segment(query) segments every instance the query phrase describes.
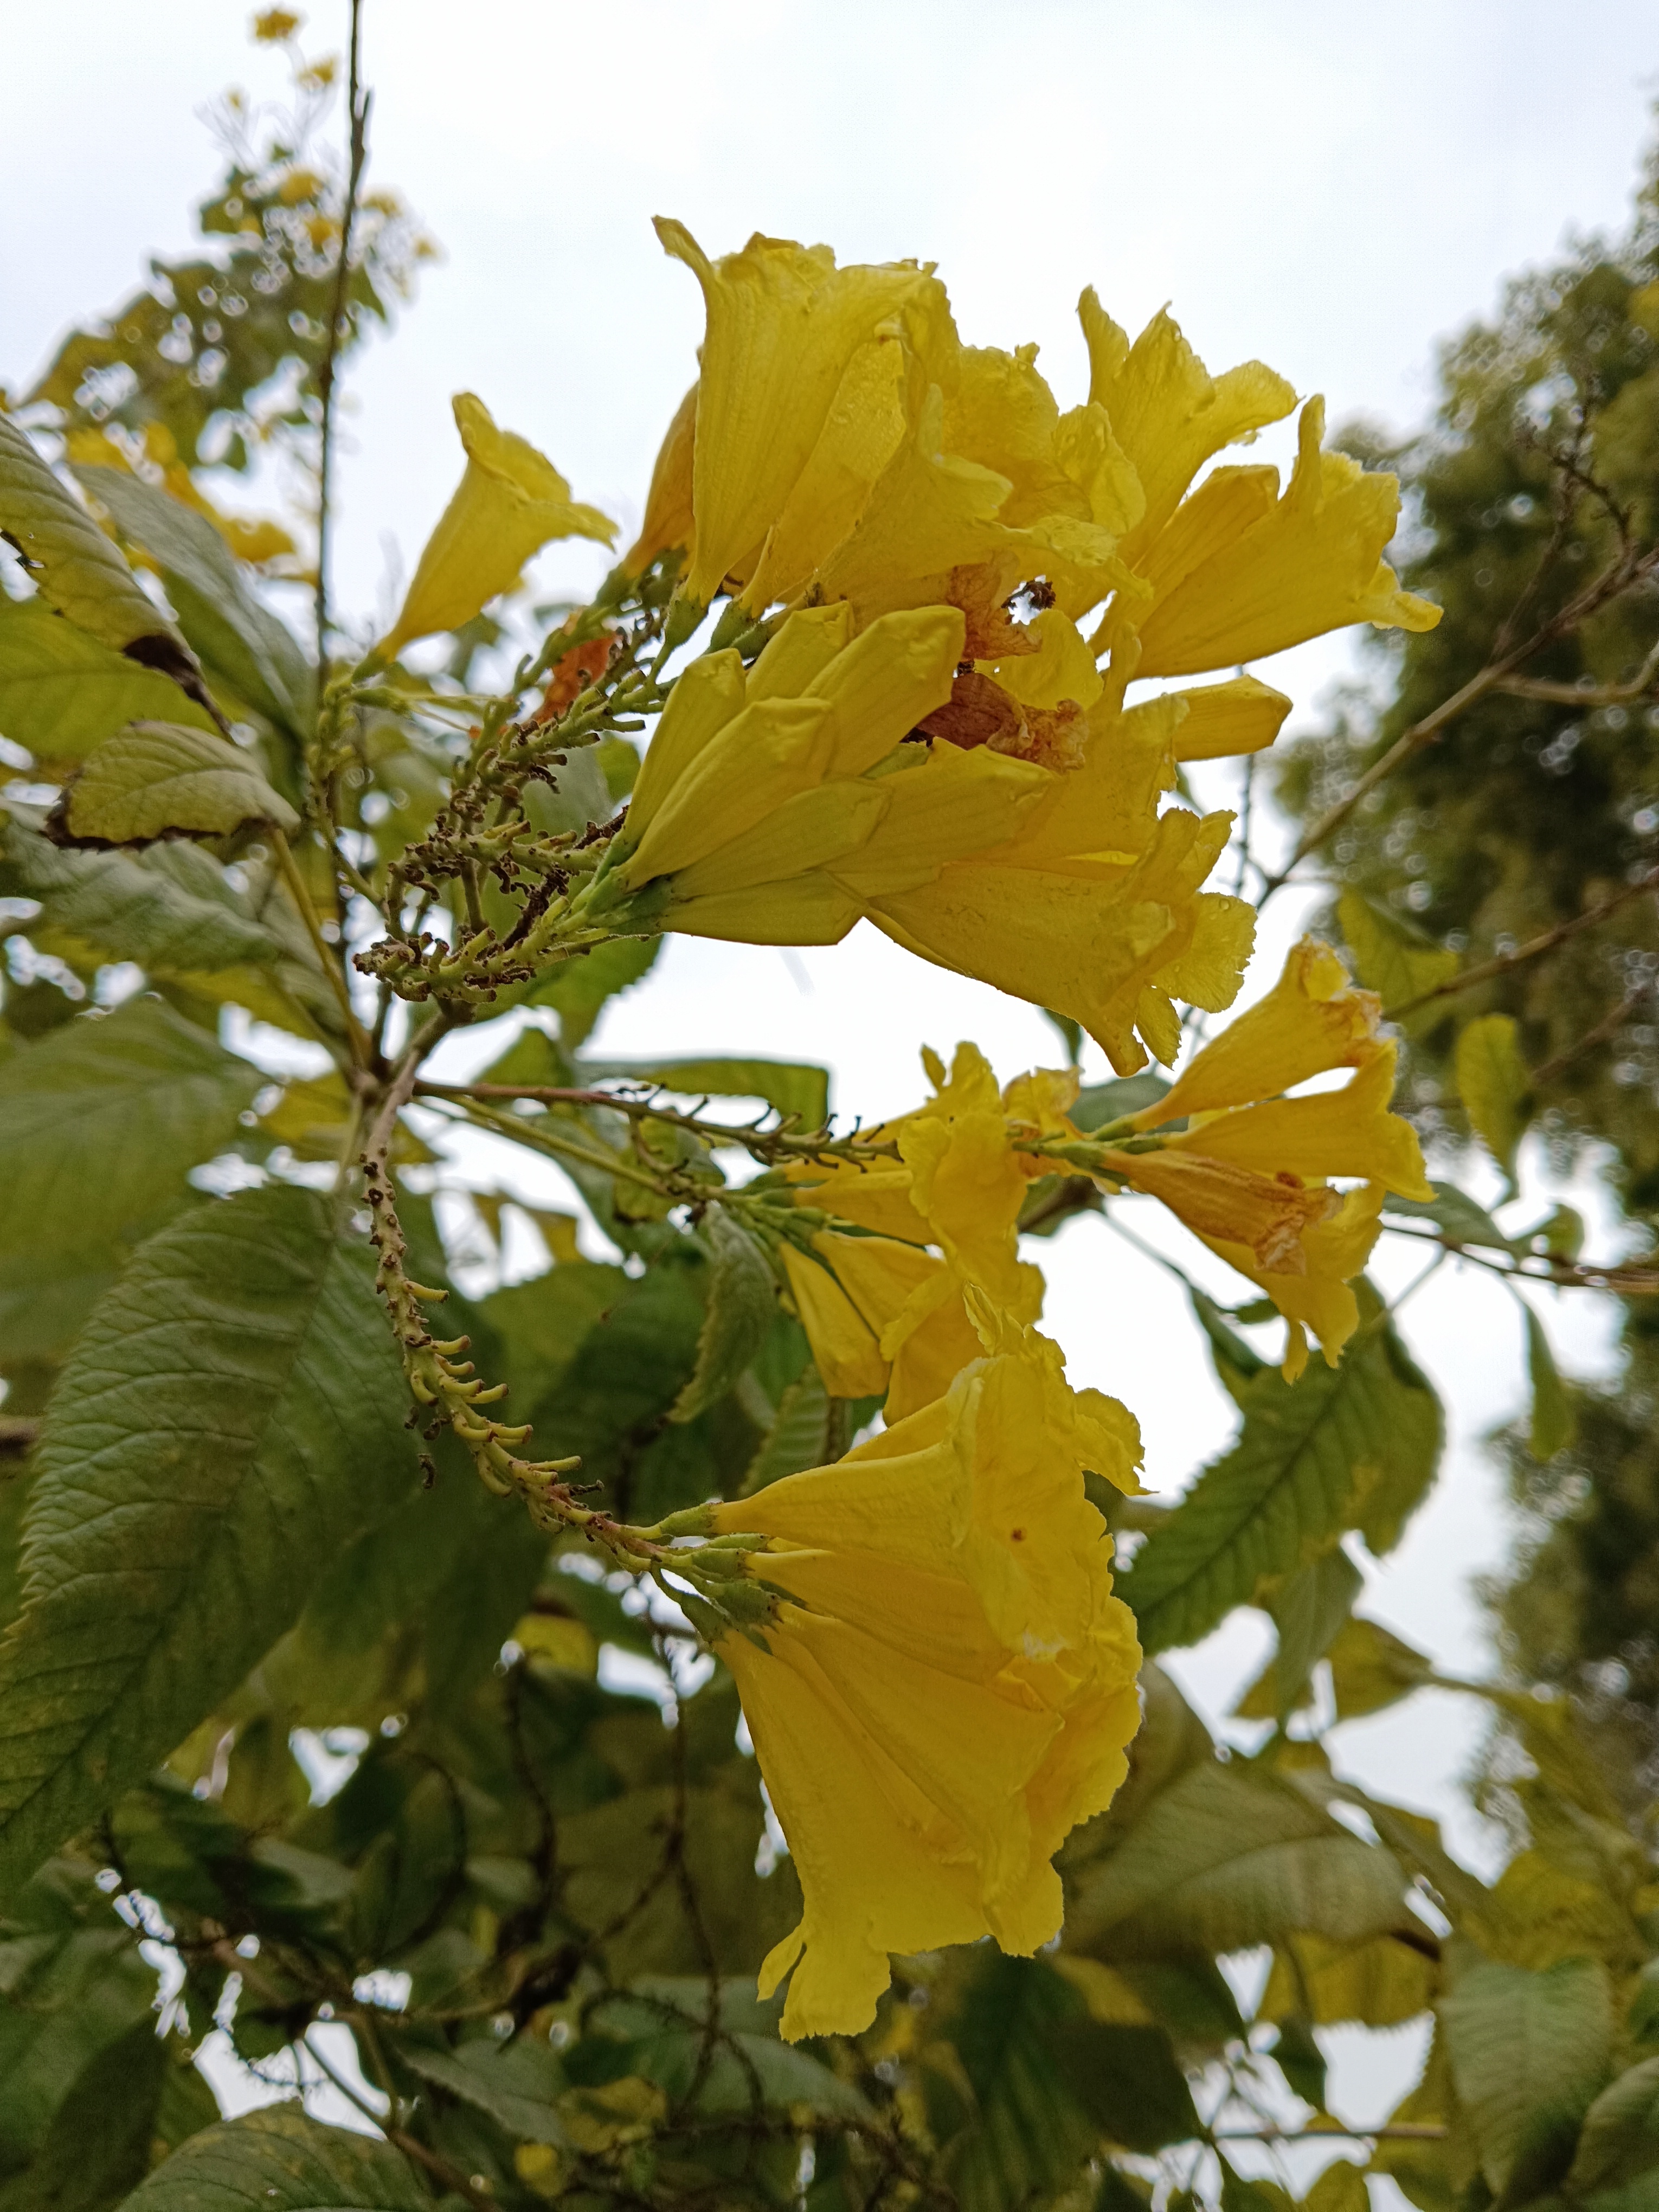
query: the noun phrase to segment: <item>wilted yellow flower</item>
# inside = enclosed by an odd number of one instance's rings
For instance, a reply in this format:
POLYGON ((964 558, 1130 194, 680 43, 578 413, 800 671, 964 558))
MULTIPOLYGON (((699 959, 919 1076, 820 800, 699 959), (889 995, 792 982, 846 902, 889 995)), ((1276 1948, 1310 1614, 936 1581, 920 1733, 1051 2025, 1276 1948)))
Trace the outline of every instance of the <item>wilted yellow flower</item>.
POLYGON ((465 392, 453 400, 453 413, 468 459, 462 480, 424 548, 394 628, 374 650, 376 658, 387 660, 409 642, 434 632, 459 629, 490 600, 515 584, 526 562, 551 540, 578 536, 611 544, 617 526, 597 509, 571 501, 569 484, 544 456, 524 439, 498 428, 482 401, 465 392))
POLYGON ((889 1956, 993 1936, 1006 1951, 1029 1956, 1059 1930, 1063 1898, 1051 1858, 1070 1828, 1107 1807, 1127 1771, 1125 1748, 1139 1723, 1133 1617, 1111 1593, 1111 1541, 1082 1486, 1085 1469, 1133 1492, 1140 1445, 1133 1417, 1109 1398, 1068 1387, 1057 1347, 975 1304, 989 1354, 963 1371, 945 1397, 857 1448, 835 1466, 790 1477, 712 1513, 716 1530, 764 1535, 749 1570, 782 1597, 763 1629, 720 1638, 803 1891, 803 1920, 762 1966, 763 1996, 794 1968, 781 2027, 785 2038, 862 2030, 890 1978, 889 1956))

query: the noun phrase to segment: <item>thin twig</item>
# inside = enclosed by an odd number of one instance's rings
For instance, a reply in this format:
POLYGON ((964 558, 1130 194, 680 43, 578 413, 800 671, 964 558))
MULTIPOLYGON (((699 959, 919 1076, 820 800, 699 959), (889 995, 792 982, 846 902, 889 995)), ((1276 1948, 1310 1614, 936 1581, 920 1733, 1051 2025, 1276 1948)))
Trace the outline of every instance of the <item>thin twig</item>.
POLYGON ((280 871, 343 1017, 355 1063, 366 1067, 371 1056, 371 1045, 351 1004, 346 980, 323 933, 321 925, 286 837, 281 830, 274 828, 270 834, 280 871))
POLYGON ((1211 2139, 1216 2142, 1307 2142, 1326 2139, 1360 2142, 1412 2141, 1437 2142, 1445 2140, 1449 2131, 1443 2124, 1395 2122, 1372 2128, 1349 2128, 1334 2124, 1318 2124, 1304 2129, 1267 2128, 1261 2130, 1215 2130, 1211 2139))
POLYGON ((1499 976, 1550 951, 1574 936, 1597 925, 1631 900, 1649 890, 1659 890, 1659 867, 1655 867, 1583 914, 1553 927, 1512 951, 1498 956, 1384 1011, 1384 1018, 1397 1021, 1425 1006, 1499 976))
POLYGON ((1644 983, 1629 994, 1600 1022, 1571 1045, 1530 1071, 1530 1081, 1539 1086, 1552 1081, 1582 1054, 1615 1035, 1635 1009, 1652 994, 1654 985, 1644 983))
POLYGON ((1659 546, 1640 555, 1622 544, 1619 557, 1522 643, 1499 653, 1449 698, 1406 731, 1381 758, 1363 774, 1344 798, 1329 807, 1302 836, 1283 868, 1266 881, 1259 904, 1263 904, 1286 883, 1298 865, 1345 822, 1364 799, 1407 759, 1435 739, 1451 721, 1503 682, 1546 646, 1571 633, 1599 608, 1659 568, 1659 546))
POLYGON ((328 590, 334 392, 341 324, 345 313, 350 272, 350 249, 361 181, 366 160, 369 97, 360 84, 360 52, 362 0, 351 0, 348 70, 349 174, 328 329, 317 375, 321 409, 319 442, 317 569, 314 598, 319 698, 327 678, 329 618, 328 590))
POLYGON ((379 2114, 332 2067, 307 2034, 301 2039, 301 2046, 337 2090, 396 2148, 421 2165, 447 2189, 458 2193, 479 2212, 497 2212, 491 2198, 476 2188, 465 2174, 407 2132, 391 2123, 390 2114, 379 2114))
POLYGON ((1504 1279, 1551 1283, 1559 1286, 1607 1291, 1626 1296, 1659 1296, 1659 1270, 1638 1264, 1615 1262, 1601 1266, 1569 1261, 1547 1254, 1517 1255, 1512 1265, 1489 1257, 1469 1243, 1437 1231, 1408 1228, 1390 1220, 1384 1224, 1386 1234, 1414 1241, 1435 1243, 1454 1255, 1504 1279))
POLYGON ((1496 688, 1506 696, 1577 706, 1590 709, 1630 703, 1648 695, 1659 674, 1659 645, 1655 645, 1636 677, 1627 683, 1600 685, 1516 678, 1504 679, 1496 688))

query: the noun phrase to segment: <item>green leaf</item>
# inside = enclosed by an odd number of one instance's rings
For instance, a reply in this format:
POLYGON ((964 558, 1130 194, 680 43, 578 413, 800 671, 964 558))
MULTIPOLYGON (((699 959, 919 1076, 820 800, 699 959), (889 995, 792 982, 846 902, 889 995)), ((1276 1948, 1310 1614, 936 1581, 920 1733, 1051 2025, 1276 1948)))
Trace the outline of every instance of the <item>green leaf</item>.
POLYGON ((1221 1954, 1302 1933, 1318 1934, 1344 1945, 1358 1943, 1410 1921, 1402 1901, 1406 1878, 1398 1859, 1389 1850, 1362 1842, 1290 1785, 1210 1759, 1189 1769, 1154 1797, 1114 1847, 1079 1872, 1067 1926, 1067 1947, 1116 1965, 1132 1958, 1190 1958, 1195 1951, 1221 1954))
POLYGON ((1276 2183, 1265 2179, 1242 2176, 1223 2154, 1218 2153, 1220 2179, 1219 2212, 1286 2212, 1290 2201, 1276 2183))
POLYGON ((546 771, 549 781, 538 777, 525 786, 522 803, 526 815, 538 834, 556 836, 583 832, 593 823, 607 820, 615 805, 595 745, 568 750, 562 764, 546 771))
POLYGON ((1455 1186, 1443 1182, 1431 1183, 1436 1197, 1427 1202, 1405 1199, 1391 1194, 1383 1200, 1384 1214, 1432 1220, 1451 1243, 1509 1252, 1516 1249, 1515 1242, 1505 1236, 1486 1210, 1455 1186))
POLYGON ((133 960, 155 979, 175 981, 215 1001, 234 998, 262 1018, 310 1036, 335 1034, 339 1022, 334 1001, 284 888, 268 878, 244 890, 234 884, 217 860, 187 841, 167 841, 137 854, 62 850, 40 834, 35 817, 17 807, 0 824, 0 894, 40 900, 43 913, 29 931, 40 948, 118 961, 133 960))
POLYGON ((210 520, 163 492, 118 469, 91 465, 76 470, 77 477, 95 500, 111 514, 124 538, 143 550, 157 566, 183 630, 212 678, 297 742, 303 742, 312 724, 315 676, 290 630, 255 597, 225 539, 210 520))
POLYGON ((92 1255, 102 1264, 189 1197, 186 1173, 224 1149, 265 1079, 153 996, 139 995, 107 1014, 82 1016, 0 1063, 0 1155, 7 1185, 7 1204, 0 1212, 0 1261, 92 1255))
POLYGON ((1151 1072, 1083 1088, 1070 1111, 1070 1117, 1077 1127, 1087 1133, 1124 1115, 1139 1112, 1160 1100, 1172 1086, 1166 1079, 1151 1072))
POLYGON ((651 968, 661 947, 661 938, 613 939, 586 953, 561 961, 526 991, 524 1003, 552 1007, 559 1015, 561 1041, 573 1051, 588 1037, 608 1000, 640 981, 651 968))
POLYGON ((1456 1038, 1455 1074, 1457 1091, 1471 1126, 1512 1185, 1518 1146, 1530 1116, 1529 1076, 1519 1053, 1517 1024, 1508 1014, 1481 1015, 1467 1024, 1456 1038))
POLYGON ((47 1866, 14 1899, 0 1926, 0 2174, 27 2163, 38 2154, 67 2093, 101 2051, 137 2024, 155 2029, 155 1974, 139 1954, 139 1937, 117 1917, 108 1899, 94 1887, 94 1867, 81 1860, 58 1859, 47 1866))
POLYGON ((1390 1547, 1434 1476, 1444 1429, 1438 1400, 1367 1290, 1362 1298, 1362 1324, 1334 1370, 1316 1363, 1293 1387, 1272 1369, 1255 1377, 1243 1397, 1245 1423, 1236 1445, 1208 1469, 1145 1542, 1117 1583, 1119 1592, 1136 1612, 1143 1648, 1150 1654, 1199 1641, 1236 1605, 1250 1602, 1262 1577, 1291 1574, 1346 1528, 1359 1528, 1375 1555, 1390 1547))
POLYGON ((1352 1606, 1364 1589, 1364 1578, 1340 1546, 1333 1547, 1285 1580, 1266 1600, 1279 1638, 1276 1654, 1233 1710, 1239 1717, 1284 1720, 1297 1706, 1306 1702, 1305 1694, 1313 1670, 1351 1617, 1352 1606))
POLYGON ((193 672, 182 638, 145 592, 119 552, 39 454, 25 433, 9 418, 0 415, 0 531, 22 554, 42 599, 78 628, 142 664, 175 678, 193 672))
POLYGON ((1612 2008, 1607 1973, 1599 1960, 1571 1957, 1542 1972, 1486 1960, 1464 1972, 1438 2008, 1457 2099, 1472 2123, 1482 2172, 1493 2195, 1520 2204, 1545 2193, 1561 2179, 1571 2165, 1581 2123, 1607 2077, 1612 2033, 1612 2008))
POLYGON ((59 2106, 20 2192, 6 2191, 6 2212, 106 2212, 143 2180, 149 2169, 160 2100, 169 2068, 170 2054, 152 2016, 135 2021, 126 2032, 97 2052, 76 2078, 59 2106))
POLYGON ((782 1391, 773 1423, 744 1475, 738 1495, 749 1496, 787 1474, 824 1464, 833 1455, 829 1449, 831 1403, 816 1364, 812 1363, 782 1391))
POLYGON ((703 2113, 752 2112, 756 2087, 764 2107, 787 2112, 798 2108, 836 2118, 870 2124, 875 2115, 856 2087, 843 2081, 811 2052, 781 2043, 776 2031, 782 2000, 758 2000, 751 1979, 726 1979, 718 1985, 716 2016, 720 2038, 705 2059, 703 2025, 708 2014, 708 1982, 657 1974, 638 1977, 630 1990, 605 2001, 589 2017, 604 2036, 623 2039, 629 2069, 660 2087, 676 2108, 695 2097, 695 2109, 703 2113))
POLYGON ((0 732, 46 762, 81 757, 106 737, 134 720, 173 719, 210 729, 210 719, 173 680, 126 657, 52 611, 42 598, 15 603, 0 595, 0 732))
POLYGON ((714 1206, 705 1218, 701 1234, 711 1254, 706 1315, 698 1340, 696 1368, 670 1409, 669 1420, 684 1424, 725 1395, 733 1387, 767 1337, 776 1315, 776 1283, 764 1245, 721 1207, 714 1206))
POLYGON ((401 2042, 398 2055, 413 2073, 495 2121, 514 2140, 554 2145, 567 2140, 554 2108, 554 2100, 566 2085, 563 2069, 546 2043, 525 2039, 504 2047, 493 2038, 468 2040, 453 2051, 401 2042))
POLYGON ((654 1084, 681 1097, 758 1097, 805 1131, 821 1130, 829 1117, 830 1072, 821 1066, 751 1059, 714 1058, 678 1060, 585 1062, 583 1078, 626 1079, 642 1084, 654 1084))
MULTIPOLYGON (((1361 983, 1379 994, 1387 1014, 1449 981, 1459 970, 1459 955, 1433 945, 1426 937, 1350 888, 1342 891, 1336 911, 1342 935, 1352 954, 1355 973, 1361 983)), ((1406 1017, 1407 1029, 1423 1026, 1438 1018, 1425 1006, 1416 1018, 1406 1017)))
POLYGON ((1217 1302, 1193 1284, 1189 1288, 1189 1300, 1195 1316, 1206 1338, 1218 1378, 1237 1402, 1243 1404, 1248 1387, 1267 1364, 1233 1328, 1227 1315, 1217 1302))
POLYGON ((371 1258, 319 1196, 275 1186, 194 1209, 149 1242, 97 1310, 66 1366, 45 1420, 26 1528, 25 1608, 0 1647, 0 1884, 13 1882, 184 1738, 298 1617, 320 1574, 349 1538, 386 1515, 412 1488, 414 1450, 401 1425, 406 1401, 400 1368, 374 1292, 371 1258))
POLYGON ((1115 2144, 1126 2150, 1149 2154, 1199 2136, 1203 2131, 1185 2075, 1176 2059, 1169 2037, 1161 2027, 1103 2024, 1091 2021, 1065 2021, 1051 2031, 1048 2039, 1059 2079, 1081 2112, 1115 2144))
POLYGON ((1577 1427, 1572 1404, 1563 1385, 1544 1328, 1531 1305, 1522 1300, 1526 1323, 1528 1371, 1532 1396, 1528 1448, 1533 1458, 1542 1464, 1571 1444, 1577 1427))
POLYGON ((1304 2019, 1294 2016, 1284 2021, 1270 2051, 1293 2094, 1318 2112, 1325 2108, 1327 2063, 1310 2023, 1304 2019))
POLYGON ((430 2199, 402 2156, 384 2141, 322 2124, 294 2106, 277 2106, 207 2130, 190 2140, 154 2171, 125 2202, 133 2212, 427 2212, 430 2199))
POLYGON ((1054 2060, 1055 2027, 1081 2019, 1084 2002, 1072 1985, 1042 1960, 1010 1958, 989 1951, 974 1973, 948 2031, 975 2096, 975 2120, 949 2148, 945 2174, 963 2212, 1009 2212, 1073 2179, 1096 2146, 1096 2130, 1060 2080, 1054 2060))
POLYGON ((1067 1055, 1066 1065, 1075 1069, 1080 1063, 1084 1035, 1081 1024, 1070 1017, 1045 1007, 1040 1010, 1059 1035, 1067 1055))
POLYGON ((226 836, 252 823, 267 823, 290 833, 299 827, 299 817, 261 776, 252 758, 215 733, 165 722, 139 722, 100 745, 71 779, 64 793, 61 816, 72 839, 115 846, 148 843, 172 833, 226 836))
POLYGON ((1433 1662, 1373 1620, 1350 1618, 1344 1625, 1328 1650, 1333 1689, 1339 1717, 1349 1720, 1382 1711, 1411 1694, 1432 1677, 1433 1662))
POLYGON ((1588 2111, 1565 2186, 1574 2196, 1626 2184, 1659 2166, 1659 2057, 1650 2057, 1623 2072, 1598 2096, 1588 2111))

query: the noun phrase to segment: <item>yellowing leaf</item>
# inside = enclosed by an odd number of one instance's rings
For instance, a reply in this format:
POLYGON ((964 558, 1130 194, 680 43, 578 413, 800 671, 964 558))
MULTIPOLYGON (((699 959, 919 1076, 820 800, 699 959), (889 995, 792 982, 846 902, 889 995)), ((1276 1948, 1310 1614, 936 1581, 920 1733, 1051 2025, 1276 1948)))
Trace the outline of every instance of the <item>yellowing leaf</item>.
POLYGON ((138 659, 173 676, 192 666, 181 638, 145 592, 115 546, 64 487, 21 428, 0 414, 0 529, 21 552, 43 599, 76 626, 120 652, 142 641, 148 648, 138 659))
POLYGON ((1516 1025, 1512 1017, 1494 1013, 1476 1018, 1466 1025, 1457 1038, 1454 1066, 1458 1093, 1473 1128, 1505 1174, 1513 1182, 1516 1152, 1529 1116, 1528 1075, 1519 1053, 1516 1025))
POLYGON ((1455 952, 1433 945, 1426 938, 1382 909, 1354 889, 1345 890, 1338 901, 1338 921, 1359 981, 1379 994, 1388 1014, 1447 981, 1458 972, 1459 958, 1455 952))
POLYGON ((568 1616, 535 1612, 523 1617, 512 1631, 512 1639, 527 1654, 547 1661, 567 1672, 592 1676, 597 1670, 598 1644, 586 1624, 568 1616))
POLYGON ((287 831, 298 828, 298 816, 264 779, 252 758, 216 735, 168 722, 137 723, 101 745, 88 758, 65 791, 63 818, 71 839, 114 845, 144 843, 173 833, 227 836, 251 822, 269 822, 287 831))
POLYGON ((127 724, 140 719, 173 719, 209 728, 210 718, 167 676, 141 665, 53 612, 43 597, 13 604, 0 595, 0 733, 47 762, 76 759, 127 724))

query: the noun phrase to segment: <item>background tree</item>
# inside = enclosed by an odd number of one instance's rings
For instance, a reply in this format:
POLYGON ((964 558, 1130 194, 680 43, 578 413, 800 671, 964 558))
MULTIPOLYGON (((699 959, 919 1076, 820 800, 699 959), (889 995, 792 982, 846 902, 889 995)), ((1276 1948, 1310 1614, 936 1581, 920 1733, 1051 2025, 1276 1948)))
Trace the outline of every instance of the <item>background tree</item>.
MULTIPOLYGON (((1351 449, 1399 470, 1410 497, 1404 573, 1447 611, 1433 634, 1371 642, 1372 684, 1353 692, 1328 733, 1300 744, 1285 763, 1279 793, 1340 893, 1326 919, 1401 1018, 1409 1041, 1401 1097, 1427 1139, 1487 1139, 1505 1167, 1528 1128, 1556 1162, 1595 1158, 1624 1207, 1634 1249, 1650 1249, 1659 1217, 1659 580, 1652 560, 1659 449, 1659 178, 1651 158, 1625 234, 1583 239, 1559 260, 1514 279, 1493 321, 1475 323, 1444 349, 1433 422, 1406 443, 1363 428, 1351 449)), ((1650 1311, 1638 1301, 1625 1312, 1623 1371, 1613 1385, 1568 1389, 1557 1418, 1504 1437, 1521 1532, 1515 1570, 1486 1587, 1512 1678, 1570 1693, 1575 1719, 1637 1836, 1650 1837, 1659 1784, 1659 1455, 1653 1436, 1656 1343, 1650 1311)), ((1502 1727, 1487 1759, 1486 1802, 1501 1809, 1516 1747, 1502 1727)), ((1580 1229, 1565 1214, 1543 1225, 1540 1248, 1571 1254, 1580 1229)))

